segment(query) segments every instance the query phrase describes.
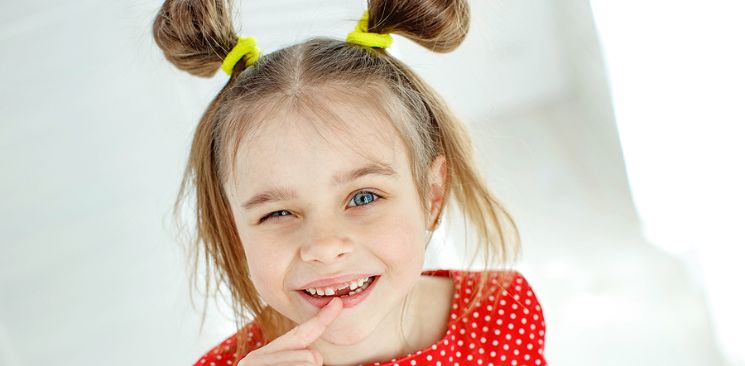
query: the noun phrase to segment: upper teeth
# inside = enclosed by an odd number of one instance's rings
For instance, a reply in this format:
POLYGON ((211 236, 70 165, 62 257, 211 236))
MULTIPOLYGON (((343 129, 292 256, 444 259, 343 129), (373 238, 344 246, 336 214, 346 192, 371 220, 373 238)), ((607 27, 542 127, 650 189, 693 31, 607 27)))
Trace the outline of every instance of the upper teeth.
POLYGON ((366 277, 355 280, 350 281, 339 285, 335 288, 331 287, 319 288, 309 288, 305 290, 311 294, 316 295, 314 294, 330 296, 335 294, 335 291, 344 289, 348 287, 350 290, 354 290, 363 286, 371 277, 366 277))

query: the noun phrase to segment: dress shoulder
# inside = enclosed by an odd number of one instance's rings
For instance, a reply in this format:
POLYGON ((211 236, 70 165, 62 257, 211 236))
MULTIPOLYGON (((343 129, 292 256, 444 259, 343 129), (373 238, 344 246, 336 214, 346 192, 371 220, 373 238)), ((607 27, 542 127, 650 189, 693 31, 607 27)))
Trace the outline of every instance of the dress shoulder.
POLYGON ((456 290, 453 302, 453 323, 452 328, 461 339, 466 355, 471 354, 475 357, 489 355, 489 359, 501 361, 505 365, 533 365, 546 366, 544 353, 546 326, 541 305, 531 286, 521 273, 514 271, 452 271, 456 290), (477 288, 485 272, 487 276, 484 290, 481 297, 476 297, 477 288))
MULTIPOLYGON (((231 366, 237 364, 235 360, 237 355, 237 342, 238 334, 236 333, 228 337, 201 356, 192 366, 231 366)), ((248 348, 243 356, 237 359, 244 357, 250 352, 262 346, 262 339, 261 330, 255 322, 251 322, 244 328, 248 337, 247 342, 248 348)))

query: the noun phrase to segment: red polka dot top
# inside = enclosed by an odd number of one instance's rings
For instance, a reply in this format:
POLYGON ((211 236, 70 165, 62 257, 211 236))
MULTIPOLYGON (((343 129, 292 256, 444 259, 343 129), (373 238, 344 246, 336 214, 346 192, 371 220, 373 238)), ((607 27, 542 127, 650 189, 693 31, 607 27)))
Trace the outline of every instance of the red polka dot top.
MULTIPOLYGON (((478 301, 470 314, 461 317, 476 289, 482 272, 476 271, 442 270, 423 271, 423 275, 450 277, 454 284, 454 292, 447 331, 443 338, 431 346, 389 361, 368 364, 368 366, 462 365, 507 366, 542 366, 547 364, 543 354, 545 335, 545 325, 541 306, 530 286, 523 276, 517 272, 490 271, 487 283, 491 294, 478 301)), ((215 366, 234 365, 233 359, 236 351, 236 335, 234 334, 206 353, 193 366, 215 366)), ((250 341, 249 351, 262 347, 261 332, 253 321, 248 325, 250 341)))

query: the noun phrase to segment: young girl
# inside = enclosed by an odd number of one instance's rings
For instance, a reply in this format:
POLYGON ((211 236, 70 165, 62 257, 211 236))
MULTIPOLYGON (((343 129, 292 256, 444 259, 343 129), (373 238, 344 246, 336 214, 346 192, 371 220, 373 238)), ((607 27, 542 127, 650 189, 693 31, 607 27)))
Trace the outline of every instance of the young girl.
POLYGON ((197 227, 194 248, 208 265, 207 288, 212 270, 231 293, 238 331, 202 356, 194 365, 545 365, 543 354, 545 329, 541 307, 526 280, 517 272, 489 269, 509 262, 516 255, 520 240, 512 219, 490 192, 474 165, 471 143, 464 128, 441 99, 417 74, 385 51, 394 32, 436 52, 451 52, 465 39, 469 24, 469 8, 465 0, 369 0, 367 11, 345 41, 318 37, 262 56, 254 37, 239 37, 232 28, 230 3, 216 0, 166 0, 154 23, 154 34, 167 59, 181 69, 199 76, 211 76, 221 67, 231 78, 210 104, 196 129, 189 162, 176 205, 177 216, 190 185, 195 190, 197 227), (423 270, 425 249, 445 210, 457 204, 466 222, 475 233, 487 270, 423 270))

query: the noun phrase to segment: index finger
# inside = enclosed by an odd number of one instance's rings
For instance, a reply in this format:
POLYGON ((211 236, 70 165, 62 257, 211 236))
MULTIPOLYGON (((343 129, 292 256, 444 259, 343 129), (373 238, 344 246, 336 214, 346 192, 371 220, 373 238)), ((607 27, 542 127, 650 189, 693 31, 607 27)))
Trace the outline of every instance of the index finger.
POLYGON ((336 319, 341 312, 343 308, 341 299, 334 298, 310 319, 294 328, 290 331, 271 342, 267 347, 281 349, 304 349, 310 346, 316 339, 322 335, 328 325, 336 319))

